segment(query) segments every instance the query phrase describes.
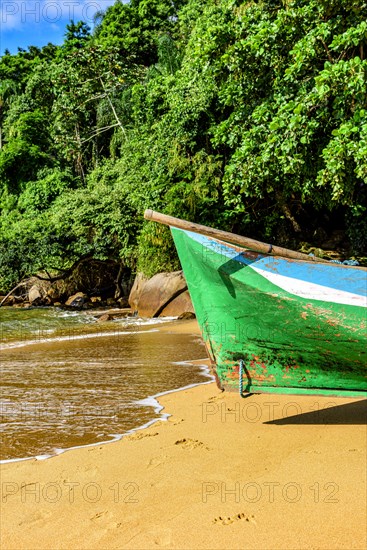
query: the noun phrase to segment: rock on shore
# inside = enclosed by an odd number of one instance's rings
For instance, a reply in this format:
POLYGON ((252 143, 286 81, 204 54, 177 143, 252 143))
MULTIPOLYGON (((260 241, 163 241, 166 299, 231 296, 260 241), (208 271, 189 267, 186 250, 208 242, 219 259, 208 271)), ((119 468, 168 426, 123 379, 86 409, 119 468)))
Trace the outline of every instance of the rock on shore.
POLYGON ((91 292, 80 290, 74 285, 67 286, 65 281, 52 282, 35 277, 30 278, 20 285, 19 294, 8 297, 3 305, 36 306, 55 305, 71 309, 87 309, 106 306, 125 309, 130 306, 132 312, 142 317, 152 318, 157 317, 172 317, 189 318, 196 317, 185 278, 182 271, 158 273, 149 279, 139 272, 136 276, 128 298, 127 297, 129 288, 125 289, 126 294, 119 297, 104 297, 95 295, 95 290, 91 292))
POLYGON ((169 316, 178 317, 184 314, 189 313, 194 314, 194 311, 189 293, 187 289, 187 284, 182 271, 177 271, 170 273, 159 273, 155 275, 150 279, 146 279, 142 274, 137 274, 136 278, 129 297, 129 303, 132 310, 142 317, 165 317, 169 316))

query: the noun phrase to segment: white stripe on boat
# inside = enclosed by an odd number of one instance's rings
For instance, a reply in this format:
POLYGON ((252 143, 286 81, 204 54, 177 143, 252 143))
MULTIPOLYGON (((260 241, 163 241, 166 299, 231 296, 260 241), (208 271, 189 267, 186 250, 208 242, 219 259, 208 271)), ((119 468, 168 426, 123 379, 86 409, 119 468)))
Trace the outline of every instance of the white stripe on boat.
POLYGON ((348 305, 352 305, 362 307, 367 307, 367 298, 350 292, 339 290, 314 283, 306 282, 298 279, 294 279, 286 276, 274 273, 255 267, 251 264, 250 268, 252 269, 275 285, 289 293, 302 298, 336 303, 348 305))
MULTIPOLYGON (((359 294, 336 288, 307 281, 302 278, 295 278, 277 273, 272 269, 264 269, 255 266, 265 262, 269 262, 269 258, 264 257, 258 261, 247 265, 270 282, 288 293, 302 298, 361 307, 367 307, 367 297, 365 292, 359 294)), ((222 255, 228 258, 246 263, 244 259, 239 257, 238 247, 235 248, 228 243, 218 241, 206 236, 192 232, 179 229, 175 230, 185 232, 192 239, 198 242, 208 249, 208 254, 213 253, 222 255)), ((328 268, 334 270, 341 266, 331 263, 329 264, 310 264, 310 273, 320 276, 319 270, 323 272, 328 268)), ((300 263, 293 260, 291 264, 285 258, 276 258, 279 267, 294 269, 300 263)), ((358 272, 360 278, 366 277, 365 273, 358 272)), ((325 281, 325 272, 323 277, 325 281)))

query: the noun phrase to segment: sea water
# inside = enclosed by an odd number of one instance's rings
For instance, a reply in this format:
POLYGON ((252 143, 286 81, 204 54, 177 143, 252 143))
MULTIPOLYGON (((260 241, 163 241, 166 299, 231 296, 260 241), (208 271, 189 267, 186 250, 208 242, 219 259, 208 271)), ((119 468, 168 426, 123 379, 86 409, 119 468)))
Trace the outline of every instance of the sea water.
POLYGON ((204 368, 184 361, 203 359, 206 355, 202 342, 195 334, 183 334, 173 330, 159 331, 167 320, 122 318, 102 323, 97 321, 95 311, 66 311, 56 308, 0 308, 1 387, 0 402, 0 460, 53 456, 69 448, 111 441, 132 430, 162 417, 153 396, 189 385, 208 381, 204 368))

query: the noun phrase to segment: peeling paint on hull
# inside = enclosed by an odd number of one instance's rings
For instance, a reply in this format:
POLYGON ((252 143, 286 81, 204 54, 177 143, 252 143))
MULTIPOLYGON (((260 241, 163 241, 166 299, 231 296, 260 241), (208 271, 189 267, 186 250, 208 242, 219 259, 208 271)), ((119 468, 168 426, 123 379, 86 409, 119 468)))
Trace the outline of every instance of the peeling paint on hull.
POLYGON ((239 363, 242 358, 244 367, 243 388, 248 392, 365 396, 367 379, 367 330, 366 301, 367 271, 333 264, 315 264, 311 262, 267 256, 207 237, 178 229, 171 228, 198 320, 214 369, 219 387, 228 390, 239 391, 239 363))

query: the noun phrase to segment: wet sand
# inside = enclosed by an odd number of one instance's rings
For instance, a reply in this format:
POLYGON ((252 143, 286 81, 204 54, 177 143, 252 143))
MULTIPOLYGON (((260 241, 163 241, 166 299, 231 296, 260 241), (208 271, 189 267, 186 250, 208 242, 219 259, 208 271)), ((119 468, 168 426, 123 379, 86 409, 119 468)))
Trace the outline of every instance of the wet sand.
MULTIPOLYGON (((128 549, 172 548, 177 549, 366 549, 366 401, 318 397, 254 395, 244 399, 235 394, 221 393, 213 383, 162 396, 159 400, 170 417, 167 422, 160 422, 111 444, 73 450, 44 461, 32 460, 1 465, 2 508, 1 513, 1 550, 13 548, 128 549)), ((191 321, 173 325, 176 331, 190 331, 197 329, 191 321)))

